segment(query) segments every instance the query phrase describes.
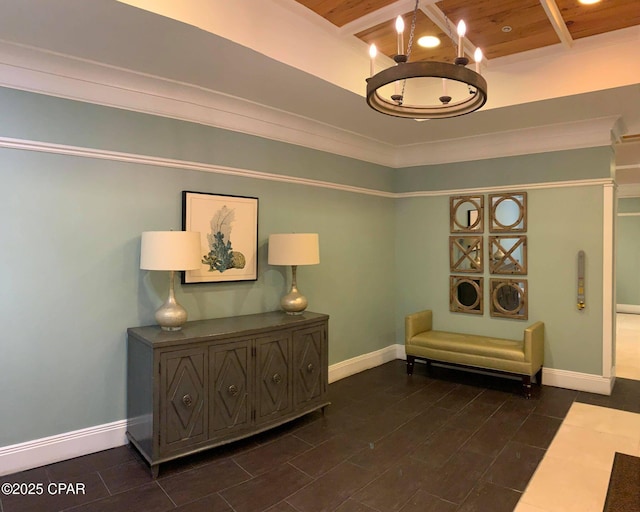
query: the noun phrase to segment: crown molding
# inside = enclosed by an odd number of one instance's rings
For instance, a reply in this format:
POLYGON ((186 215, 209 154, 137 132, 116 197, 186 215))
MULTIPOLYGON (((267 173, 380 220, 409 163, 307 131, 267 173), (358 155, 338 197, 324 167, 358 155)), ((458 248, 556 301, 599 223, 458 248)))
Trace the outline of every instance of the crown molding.
POLYGON ((640 197, 640 183, 633 183, 631 184, 619 184, 617 191, 618 198, 631 198, 640 197))
POLYGON ((581 121, 547 125, 524 129, 496 132, 490 134, 403 146, 399 152, 395 167, 399 168, 424 165, 425 154, 429 155, 429 164, 441 164, 549 152, 592 147, 611 146, 612 131, 618 126, 619 118, 614 116, 581 121))
POLYGON ((402 146, 395 146, 310 119, 225 94, 184 83, 0 40, 0 86, 192 122, 292 144, 394 168, 458 162, 589 147, 610 145, 612 129, 618 120, 611 117, 518 130, 498 132, 484 135, 402 146))
POLYGON ((395 151, 391 145, 310 119, 205 88, 43 50, 0 40, 0 86, 112 107, 187 121, 284 142, 391 167, 393 163, 395 151))

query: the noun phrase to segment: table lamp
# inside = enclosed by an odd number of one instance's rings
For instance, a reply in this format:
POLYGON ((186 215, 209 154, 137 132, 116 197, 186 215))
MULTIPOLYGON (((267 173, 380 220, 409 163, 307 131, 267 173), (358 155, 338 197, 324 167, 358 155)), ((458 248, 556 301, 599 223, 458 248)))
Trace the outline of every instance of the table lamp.
POLYGON ((268 261, 269 265, 292 265, 292 284, 289 293, 281 298, 280 305, 287 314, 294 315, 302 314, 309 302, 297 289, 297 265, 311 265, 319 263, 319 244, 318 233, 290 233, 288 234, 273 234, 269 236, 268 261))
POLYGON ((174 275, 176 271, 193 270, 200 268, 201 264, 201 246, 200 233, 196 232, 176 231, 151 231, 142 233, 141 240, 141 249, 140 268, 145 270, 166 271, 170 272, 169 296, 165 302, 155 313, 155 319, 163 330, 170 331, 179 331, 187 319, 187 311, 175 300, 174 287, 174 275))

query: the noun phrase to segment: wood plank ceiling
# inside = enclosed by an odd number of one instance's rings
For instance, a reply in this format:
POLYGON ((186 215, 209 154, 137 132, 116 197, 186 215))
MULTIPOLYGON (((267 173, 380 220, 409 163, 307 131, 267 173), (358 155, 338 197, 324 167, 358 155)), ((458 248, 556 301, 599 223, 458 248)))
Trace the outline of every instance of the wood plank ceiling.
MULTIPOLYGON (((604 0, 594 5, 582 5, 576 0, 445 0, 437 1, 421 0, 416 20, 415 39, 425 35, 435 35, 442 41, 439 47, 430 49, 419 47, 414 41, 410 61, 431 60, 451 61, 455 58, 456 46, 455 26, 460 19, 464 19, 467 26, 466 48, 468 56, 478 45, 489 60, 560 43, 569 46, 575 40, 634 26, 640 24, 640 0, 604 0)), ((405 19, 405 44, 408 43, 409 28, 413 17, 414 1, 382 0, 295 0, 333 24, 369 44, 375 43, 379 52, 391 57, 396 53, 395 17, 400 14, 405 19), (376 10, 385 15, 376 17, 376 10)))

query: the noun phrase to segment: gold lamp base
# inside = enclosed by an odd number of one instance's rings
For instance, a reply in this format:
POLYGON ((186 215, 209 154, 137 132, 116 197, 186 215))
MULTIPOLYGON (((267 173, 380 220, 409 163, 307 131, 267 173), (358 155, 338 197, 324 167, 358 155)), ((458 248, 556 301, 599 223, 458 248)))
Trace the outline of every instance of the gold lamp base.
POLYGON ((282 309, 289 315, 301 315, 308 306, 308 301, 306 297, 301 294, 297 288, 297 266, 293 265, 292 268, 292 284, 291 289, 288 294, 282 297, 280 303, 282 309))
POLYGON ((187 320, 187 311, 176 301, 174 291, 174 271, 170 271, 170 281, 169 296, 163 305, 155 312, 155 319, 162 329, 166 331, 176 331, 181 330, 182 326, 187 320))

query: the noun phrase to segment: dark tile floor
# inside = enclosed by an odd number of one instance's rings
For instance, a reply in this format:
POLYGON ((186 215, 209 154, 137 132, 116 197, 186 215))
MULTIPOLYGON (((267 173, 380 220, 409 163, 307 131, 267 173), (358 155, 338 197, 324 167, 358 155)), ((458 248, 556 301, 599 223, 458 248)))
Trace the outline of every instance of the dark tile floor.
POLYGON ((0 497, 1 512, 33 511, 118 512, 122 511, 239 512, 372 512, 512 512, 573 401, 640 412, 640 381, 618 380, 611 398, 552 387, 535 387, 531 401, 519 396, 519 382, 433 367, 428 376, 424 365, 417 365, 413 377, 406 377, 403 361, 394 361, 329 385, 331 404, 324 415, 318 412, 254 438, 162 465, 159 478, 154 480, 134 449, 124 446, 0 478, 0 483, 15 482, 42 484, 43 495, 0 497), (48 491, 49 483, 83 484, 85 492, 52 495, 48 491))

